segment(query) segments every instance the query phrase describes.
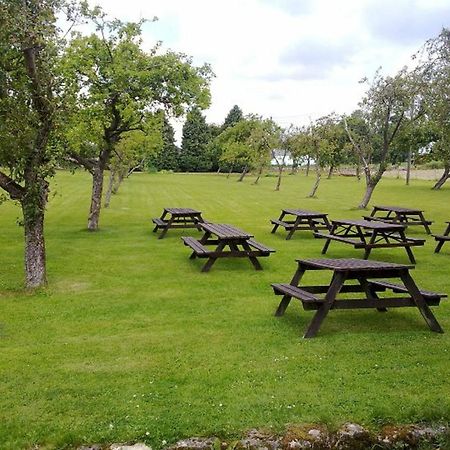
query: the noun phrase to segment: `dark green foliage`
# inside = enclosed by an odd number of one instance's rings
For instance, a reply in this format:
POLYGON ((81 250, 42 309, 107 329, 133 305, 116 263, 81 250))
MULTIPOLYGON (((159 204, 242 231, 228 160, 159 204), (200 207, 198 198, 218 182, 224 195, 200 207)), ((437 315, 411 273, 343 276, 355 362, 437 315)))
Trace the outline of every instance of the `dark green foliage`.
POLYGON ((190 172, 204 172, 210 170, 211 166, 211 161, 207 149, 208 144, 210 140, 210 130, 199 108, 195 107, 187 114, 187 118, 183 127, 182 142, 182 147, 180 157, 180 170, 190 172))
POLYGON ((242 110, 236 105, 234 105, 232 109, 229 112, 227 116, 224 121, 224 123, 222 126, 222 131, 234 125, 244 119, 244 116, 242 110))
POLYGON ((215 124, 209 124, 210 136, 210 141, 208 145, 207 150, 211 164, 211 171, 218 171, 221 167, 220 160, 222 153, 222 148, 216 143, 215 138, 221 133, 222 129, 221 127, 215 124))
POLYGON ((175 171, 179 170, 179 150, 175 143, 174 129, 164 113, 162 129, 161 131, 163 144, 162 145, 162 149, 150 158, 149 165, 159 170, 171 170, 175 171))

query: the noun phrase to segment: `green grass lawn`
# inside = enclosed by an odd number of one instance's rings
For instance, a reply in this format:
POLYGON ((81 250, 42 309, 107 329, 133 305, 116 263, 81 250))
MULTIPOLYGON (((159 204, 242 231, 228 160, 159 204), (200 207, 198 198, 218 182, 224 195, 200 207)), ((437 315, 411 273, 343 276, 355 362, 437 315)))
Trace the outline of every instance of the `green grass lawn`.
MULTIPOLYGON (((98 234, 85 232, 91 182, 87 174, 59 173, 52 186, 56 194, 49 203, 46 225, 49 288, 33 294, 23 292, 23 230, 16 225, 21 211, 10 202, 0 205, 0 449, 29 448, 37 444, 47 448, 69 448, 83 443, 144 441, 156 448, 184 437, 199 435, 235 436, 252 427, 283 429, 287 423, 323 422, 333 427, 350 420, 375 428, 384 423, 446 422, 450 420, 450 304, 446 300, 434 311, 446 334, 432 334, 416 309, 403 308, 380 314, 373 310, 331 311, 316 338, 304 341, 301 337, 314 312, 306 312, 294 300, 283 318, 272 316, 280 298, 273 295, 270 282, 289 282, 295 267, 295 258, 319 257, 323 242, 302 231, 286 242, 284 229, 272 235, 269 219, 278 216, 282 207, 295 207, 328 212, 331 218, 361 217, 362 212, 352 208, 361 200, 364 182, 342 177, 323 180, 316 199, 306 198, 314 177, 285 176, 280 192, 274 192, 275 178, 265 177, 258 186, 217 175, 136 174, 126 181, 108 210, 103 210, 98 234), (199 272, 204 260, 189 260, 189 251, 179 237, 196 230, 173 230, 161 241, 151 231, 150 217, 159 216, 164 206, 200 208, 210 221, 230 223, 254 234, 255 239, 278 251, 267 258, 261 258, 264 271, 255 271, 247 259, 219 260, 208 274, 199 272)), ((449 216, 450 185, 437 192, 431 191, 432 182, 413 181, 408 188, 402 180, 385 179, 376 190, 372 203, 421 207, 434 222, 433 232, 441 233, 449 216)), ((450 244, 434 255, 434 240, 429 236, 424 247, 413 248, 418 266, 412 273, 419 286, 449 293, 450 244)), ((408 264, 404 249, 379 249, 370 258, 408 264)), ((363 251, 332 241, 327 257, 361 257, 363 251)), ((427 236, 418 226, 407 233, 415 237, 427 236)), ((324 282, 325 272, 313 275, 324 282)))

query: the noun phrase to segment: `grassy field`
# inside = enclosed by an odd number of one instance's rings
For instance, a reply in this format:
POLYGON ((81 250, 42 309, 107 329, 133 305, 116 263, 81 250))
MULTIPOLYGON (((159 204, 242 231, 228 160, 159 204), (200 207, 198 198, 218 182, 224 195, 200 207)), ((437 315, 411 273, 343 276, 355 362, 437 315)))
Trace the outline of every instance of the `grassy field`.
MULTIPOLYGON (((296 257, 319 257, 323 242, 301 232, 286 242, 284 230, 272 236, 268 219, 278 216, 282 206, 327 211, 331 218, 361 217, 362 212, 354 209, 361 197, 364 183, 344 177, 323 180, 316 199, 305 198, 313 182, 312 177, 285 176, 280 193, 274 191, 275 178, 265 177, 258 186, 217 175, 136 174, 126 181, 108 209, 102 212, 100 233, 85 232, 91 179, 85 174, 58 173, 46 221, 49 287, 32 295, 23 291, 23 230, 15 224, 21 213, 11 202, 0 205, 0 449, 32 448, 68 448, 84 443, 144 441, 156 448, 181 438, 196 435, 236 436, 253 426, 281 430, 288 423, 323 422, 335 427, 349 420, 376 428, 385 423, 446 422, 450 421, 450 303, 445 301, 434 311, 446 334, 431 333, 417 310, 404 308, 381 314, 371 310, 330 312, 316 339, 303 340, 301 336, 312 315, 294 301, 282 319, 272 316, 278 302, 270 287, 270 282, 288 282, 295 268, 296 257), (211 221, 230 223, 253 233, 257 240, 278 250, 270 257, 261 259, 264 271, 255 271, 248 260, 219 260, 208 274, 200 273, 203 260, 188 260, 189 252, 179 237, 197 231, 172 231, 161 241, 151 232, 150 217, 159 216, 164 205, 198 208, 211 221)), ((383 179, 371 202, 421 207, 434 222, 433 232, 442 232, 449 218, 450 185, 437 192, 430 191, 432 181, 415 181, 407 188, 402 180, 383 179)), ((450 244, 439 255, 433 254, 434 240, 428 236, 426 246, 414 249, 418 264, 412 275, 421 287, 449 293, 450 244)), ((375 250, 371 258, 408 264, 406 253, 402 249, 375 250)), ((361 251, 335 242, 330 245, 328 257, 362 257, 361 251)), ((408 233, 421 238, 425 232, 416 228, 408 233)))

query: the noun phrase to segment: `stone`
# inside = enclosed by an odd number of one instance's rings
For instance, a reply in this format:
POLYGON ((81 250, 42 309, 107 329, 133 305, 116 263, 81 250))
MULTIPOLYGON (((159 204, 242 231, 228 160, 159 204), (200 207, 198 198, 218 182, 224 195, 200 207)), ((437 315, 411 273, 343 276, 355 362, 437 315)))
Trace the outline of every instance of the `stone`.
POLYGON ((187 439, 181 440, 177 442, 173 445, 167 448, 170 450, 210 450, 215 449, 218 445, 217 446, 218 438, 202 438, 194 437, 187 439))
POLYGON ((253 429, 253 430, 248 431, 245 437, 239 441, 236 447, 239 449, 258 450, 278 450, 281 446, 281 438, 272 435, 271 433, 253 429))
POLYGON ((122 444, 113 444, 108 448, 111 450, 152 450, 151 448, 146 445, 142 443, 137 443, 132 445, 122 444))

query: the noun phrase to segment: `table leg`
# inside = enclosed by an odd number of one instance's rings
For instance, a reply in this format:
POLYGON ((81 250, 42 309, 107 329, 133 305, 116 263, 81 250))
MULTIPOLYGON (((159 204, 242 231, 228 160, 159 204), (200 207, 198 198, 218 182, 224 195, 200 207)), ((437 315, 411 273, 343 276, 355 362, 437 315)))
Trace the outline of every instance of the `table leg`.
MULTIPOLYGON (((284 295, 274 315, 278 317, 283 315, 289 304, 292 298, 291 296, 285 295, 284 295)), ((290 283, 290 284, 294 286, 298 286, 299 283, 305 272, 304 268, 299 267, 295 273, 290 283)))
POLYGON ((444 332, 426 302, 408 271, 401 274, 401 278, 404 284, 414 301, 417 307, 431 330, 435 332, 442 333, 444 332))
POLYGON ((328 216, 324 216, 323 218, 324 224, 327 227, 328 231, 331 229, 331 226, 329 221, 327 217, 328 216))
POLYGON ((303 338, 311 338, 315 336, 319 330, 321 325, 323 321, 327 315, 333 304, 336 300, 336 297, 343 285, 345 281, 346 277, 345 273, 339 272, 334 272, 330 286, 326 294, 324 303, 320 306, 309 325, 307 330, 303 338))
MULTIPOLYGON (((207 261, 203 267, 201 271, 204 272, 208 272, 211 268, 217 259, 217 256, 210 256, 207 261)), ((226 242, 222 241, 221 243, 220 241, 214 252, 215 253, 220 253, 224 248, 226 244, 226 242)))
MULTIPOLYGON (((274 224, 274 226, 272 230, 271 229, 271 233, 275 233, 279 226, 279 224, 274 224)), ((280 221, 282 221, 284 217, 286 214, 283 210, 278 219, 280 221)))
MULTIPOLYGON (((325 243, 321 253, 323 254, 327 254, 326 253, 330 244, 331 240, 330 238, 327 238, 327 240, 325 243)), ((329 232, 329 234, 333 235, 337 227, 336 224, 333 224, 329 232)))
POLYGON ((301 219, 298 215, 293 225, 286 238, 286 240, 290 240, 293 234, 296 230, 298 228, 300 221, 301 223, 301 219))
POLYGON ((431 234, 431 231, 424 216, 422 212, 419 212, 419 216, 425 229, 427 233, 427 234, 431 234))
MULTIPOLYGON (((416 261, 413 253, 410 247, 406 245, 404 246, 405 250, 407 253, 411 263, 416 265, 416 261)), ((407 243, 407 239, 404 230, 400 230, 402 231, 399 231, 399 235, 401 238, 403 242, 407 243)))
MULTIPOLYGON (((248 256, 253 265, 256 270, 263 270, 263 268, 257 258, 257 257, 248 255, 250 256, 248 256)), ((248 252, 252 252, 252 250, 250 246, 247 242, 242 242, 241 244, 244 250, 248 252)), ((237 251, 239 251, 238 248, 237 251)))
POLYGON ((174 219, 173 215, 168 221, 166 226, 164 227, 162 232, 158 238, 158 239, 162 239, 166 234, 168 230, 172 224, 174 220, 174 219))
MULTIPOLYGON (((366 278, 358 278, 358 281, 364 290, 367 299, 370 300, 375 300, 375 301, 380 299, 374 288, 368 283, 366 278)), ((381 308, 375 308, 380 312, 387 312, 387 308, 383 307, 379 307, 381 308)))

